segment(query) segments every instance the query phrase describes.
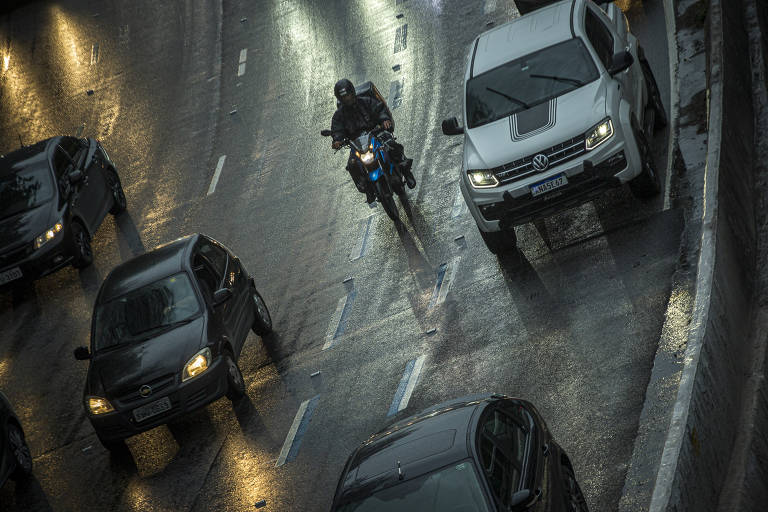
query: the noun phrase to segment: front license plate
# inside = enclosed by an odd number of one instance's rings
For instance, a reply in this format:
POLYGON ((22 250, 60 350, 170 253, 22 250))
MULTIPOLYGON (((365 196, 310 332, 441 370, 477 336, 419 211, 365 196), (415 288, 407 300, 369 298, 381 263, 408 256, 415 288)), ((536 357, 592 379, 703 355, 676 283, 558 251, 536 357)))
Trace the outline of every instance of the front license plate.
POLYGON ((533 197, 535 197, 561 187, 567 185, 568 183, 567 177, 563 174, 561 174, 548 179, 544 181, 531 186, 531 192, 533 197))
POLYGON ((19 267, 16 267, 9 270, 0 273, 0 285, 8 283, 17 279, 21 278, 23 274, 19 267))
POLYGON ((169 397, 165 397, 135 409, 134 408, 133 414, 136 421, 140 422, 171 409, 171 403, 169 397))

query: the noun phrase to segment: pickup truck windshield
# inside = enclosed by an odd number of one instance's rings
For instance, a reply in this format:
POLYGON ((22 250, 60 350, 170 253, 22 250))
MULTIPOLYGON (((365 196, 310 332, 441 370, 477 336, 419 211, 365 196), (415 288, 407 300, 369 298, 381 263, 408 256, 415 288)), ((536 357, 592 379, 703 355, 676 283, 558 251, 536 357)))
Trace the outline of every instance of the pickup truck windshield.
POLYGON ((562 95, 597 79, 599 75, 595 64, 581 39, 574 38, 543 49, 504 64, 474 77, 467 82, 467 123, 469 128, 474 128, 511 115, 562 95))

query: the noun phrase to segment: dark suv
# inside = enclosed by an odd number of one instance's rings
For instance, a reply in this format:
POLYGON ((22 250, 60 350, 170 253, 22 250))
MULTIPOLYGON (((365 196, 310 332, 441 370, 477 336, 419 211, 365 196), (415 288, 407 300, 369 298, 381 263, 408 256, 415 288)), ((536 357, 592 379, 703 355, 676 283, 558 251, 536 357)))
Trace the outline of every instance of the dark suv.
POLYGON ((532 404, 524 400, 498 395, 477 395, 458 399, 440 404, 390 426, 368 439, 349 458, 338 484, 332 507, 333 512, 436 511, 476 512, 517 511, 587 512, 587 506, 568 457, 551 436, 543 420, 532 404))
POLYGON ((225 395, 234 402, 245 395, 245 385, 237 361, 250 329, 262 336, 272 331, 272 324, 268 310, 252 279, 238 258, 224 246, 207 236, 196 234, 175 241, 122 263, 107 276, 96 298, 91 331, 91 352, 84 346, 75 350, 76 359, 90 359, 84 392, 84 406, 101 443, 110 450, 123 450, 125 438, 153 428, 210 403, 225 395))
POLYGON ((34 280, 57 270, 70 263, 78 269, 91 265, 93 258, 90 241, 107 213, 118 214, 126 209, 126 200, 115 166, 100 143, 94 139, 80 139, 65 136, 51 138, 0 156, 0 286, 14 282, 34 280))

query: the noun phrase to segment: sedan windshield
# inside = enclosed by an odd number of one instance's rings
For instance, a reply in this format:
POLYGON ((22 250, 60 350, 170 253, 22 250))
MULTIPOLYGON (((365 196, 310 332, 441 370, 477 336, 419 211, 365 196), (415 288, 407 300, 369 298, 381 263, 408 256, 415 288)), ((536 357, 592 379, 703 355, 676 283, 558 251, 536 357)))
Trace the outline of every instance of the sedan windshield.
POLYGON ((597 69, 581 39, 574 38, 511 61, 475 77, 467 81, 467 96, 466 100, 468 128, 474 128, 511 115, 564 94, 595 80, 599 75, 597 69))
POLYGON ((97 307, 95 313, 94 347, 96 351, 116 346, 144 340, 160 334, 188 322, 199 313, 200 309, 197 298, 187 274, 184 272, 159 280, 97 307))
POLYGON ((21 170, 11 174, 0 177, 0 219, 12 216, 40 205, 51 199, 53 195, 53 183, 49 170, 45 167, 36 167, 21 170))
POLYGON ((381 490, 368 497, 352 503, 346 504, 337 509, 338 512, 392 512, 407 511, 434 512, 450 510, 460 510, 464 512, 489 512, 473 463, 467 460, 414 479, 381 490))

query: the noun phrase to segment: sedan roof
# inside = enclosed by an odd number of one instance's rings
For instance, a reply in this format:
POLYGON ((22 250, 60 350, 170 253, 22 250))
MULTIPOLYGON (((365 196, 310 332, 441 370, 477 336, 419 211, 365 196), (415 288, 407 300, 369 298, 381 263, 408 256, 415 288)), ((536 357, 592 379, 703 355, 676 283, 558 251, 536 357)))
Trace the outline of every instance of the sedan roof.
POLYGON ((480 395, 462 398, 440 404, 396 423, 374 435, 353 453, 348 464, 344 481, 340 483, 337 498, 354 498, 357 491, 365 492, 390 486, 399 482, 397 465, 399 461, 404 480, 409 480, 470 456, 471 452, 467 439, 467 434, 471 426, 471 420, 476 410, 485 406, 490 396, 480 395))
POLYGON ((571 10, 575 0, 565 0, 534 11, 488 31, 480 35, 476 41, 470 64, 470 76, 476 76, 515 59, 574 37, 571 28, 571 10))
POLYGON ((111 271, 102 284, 97 300, 97 304, 107 302, 126 293, 186 269, 186 261, 187 249, 193 246, 198 239, 200 234, 193 234, 176 240, 124 262, 111 271))

